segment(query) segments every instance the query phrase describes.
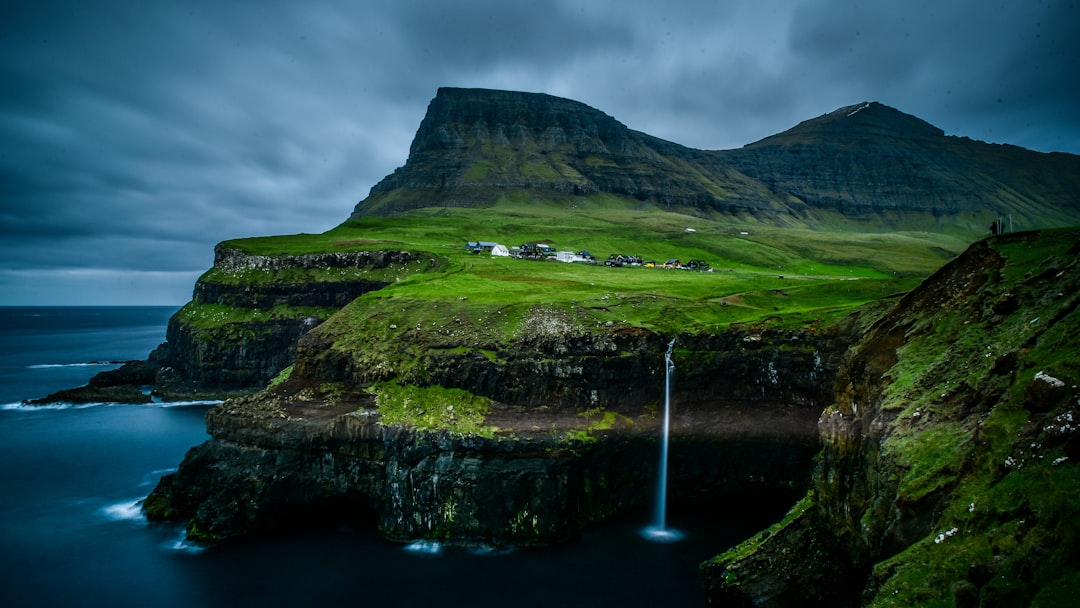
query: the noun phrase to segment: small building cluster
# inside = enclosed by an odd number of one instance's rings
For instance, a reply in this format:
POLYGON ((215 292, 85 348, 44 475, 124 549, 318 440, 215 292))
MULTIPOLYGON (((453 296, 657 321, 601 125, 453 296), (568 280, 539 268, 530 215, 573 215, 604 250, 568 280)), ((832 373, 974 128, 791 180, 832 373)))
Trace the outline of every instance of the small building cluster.
MULTIPOLYGON (((508 257, 531 260, 547 260, 571 263, 598 264, 597 260, 588 250, 572 251, 558 251, 552 244, 545 242, 532 242, 508 248, 496 242, 486 241, 468 241, 466 245, 466 251, 475 254, 489 253, 493 256, 508 257)), ((705 271, 711 270, 708 264, 700 260, 691 260, 685 264, 676 259, 669 259, 662 263, 647 261, 639 256, 612 253, 602 265, 610 267, 634 266, 652 268, 683 269, 705 271)))

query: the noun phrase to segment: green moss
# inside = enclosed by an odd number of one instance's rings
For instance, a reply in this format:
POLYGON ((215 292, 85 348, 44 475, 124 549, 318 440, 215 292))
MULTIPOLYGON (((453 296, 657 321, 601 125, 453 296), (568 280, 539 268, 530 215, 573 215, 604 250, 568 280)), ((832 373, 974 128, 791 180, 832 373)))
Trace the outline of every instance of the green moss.
POLYGON ((295 366, 291 365, 282 370, 275 378, 271 380, 268 386, 271 388, 277 386, 290 378, 292 374, 294 367, 295 366))
POLYGON ((175 512, 169 507, 169 502, 166 496, 155 492, 150 494, 147 498, 142 501, 141 508, 148 521, 163 521, 171 519, 175 516, 175 512))
POLYGON ((954 483, 969 451, 968 441, 969 433, 957 423, 939 422, 924 428, 908 426, 891 435, 883 444, 882 457, 894 459, 904 470, 900 478, 898 492, 905 500, 916 501, 931 493, 945 489, 954 483))
POLYGON ((476 396, 464 390, 432 386, 424 387, 400 384, 393 381, 379 383, 371 387, 371 391, 375 396, 382 423, 388 425, 399 424, 411 426, 421 430, 448 430, 459 434, 492 437, 497 429, 483 424, 490 405, 490 400, 476 396))
POLYGON ((1077 604, 1077 591, 1080 587, 1080 571, 1074 571, 1065 574, 1044 586, 1032 600, 1029 608, 1071 608, 1077 604))
POLYGON ((951 605, 959 603, 994 605, 1071 605, 1075 600, 1062 590, 1077 583, 1076 568, 1080 558, 1080 469, 1066 457, 1065 447, 1074 430, 1075 392, 1063 400, 1031 403, 1029 392, 1035 372, 1050 370, 1068 386, 1076 385, 1080 370, 1076 357, 1080 320, 1073 297, 1076 229, 989 239, 990 244, 1005 255, 1003 272, 989 271, 982 291, 961 302, 949 302, 940 310, 920 312, 906 327, 907 344, 898 352, 899 362, 887 373, 892 381, 883 391, 883 406, 898 413, 882 446, 882 462, 898 465, 896 505, 934 505, 933 532, 874 566, 872 580, 880 586, 869 606, 951 605), (1006 298, 1017 298, 1014 309, 997 307, 1006 298))
POLYGON ((325 319, 335 313, 336 309, 315 307, 292 307, 281 305, 267 310, 214 304, 202 304, 191 301, 176 313, 176 320, 194 329, 207 329, 220 328, 231 325, 240 325, 269 322, 276 320, 293 320, 309 318, 325 319))
POLYGON ((811 489, 797 502, 789 510, 781 520, 768 528, 759 532, 752 537, 740 543, 734 547, 708 560, 705 564, 725 566, 744 559, 756 552, 763 543, 808 513, 815 505, 814 493, 811 489))
POLYGON ((342 382, 324 382, 319 387, 319 391, 323 397, 333 402, 341 401, 344 396, 350 392, 351 388, 349 384, 342 382))
POLYGON ((203 530, 193 517, 187 524, 186 533, 187 540, 199 544, 212 544, 217 542, 218 538, 216 534, 207 530, 203 530))

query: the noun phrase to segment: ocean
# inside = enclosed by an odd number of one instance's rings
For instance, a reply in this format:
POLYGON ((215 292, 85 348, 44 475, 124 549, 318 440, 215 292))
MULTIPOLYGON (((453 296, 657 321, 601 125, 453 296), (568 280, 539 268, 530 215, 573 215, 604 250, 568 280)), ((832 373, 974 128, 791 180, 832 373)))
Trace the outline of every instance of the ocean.
POLYGON ((586 533, 579 541, 555 548, 493 551, 420 544, 405 546, 383 540, 374 530, 340 524, 206 549, 185 544, 181 525, 147 523, 137 506, 163 475, 175 469, 188 449, 208 439, 203 418, 210 403, 99 404, 34 407, 21 402, 85 383, 97 372, 117 367, 119 361, 143 358, 164 339, 167 320, 176 309, 164 307, 0 308, 0 605, 10 608, 25 606, 258 607, 334 605, 412 607, 703 606, 697 564, 769 524, 783 513, 737 504, 707 512, 676 507, 668 510, 669 526, 684 533, 681 542, 653 543, 640 534, 650 518, 648 513, 634 514, 586 533))

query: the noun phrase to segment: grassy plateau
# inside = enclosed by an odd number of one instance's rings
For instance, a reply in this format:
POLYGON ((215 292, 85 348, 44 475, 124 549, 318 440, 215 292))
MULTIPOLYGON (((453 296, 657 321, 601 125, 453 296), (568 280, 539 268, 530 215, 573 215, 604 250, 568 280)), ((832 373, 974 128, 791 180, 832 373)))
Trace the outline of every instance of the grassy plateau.
MULTIPOLYGON (((466 302, 461 307, 488 307, 505 304, 584 308, 600 322, 614 321, 664 332, 707 331, 737 323, 784 320, 796 325, 828 320, 858 305, 911 288, 967 245, 970 238, 947 233, 818 231, 805 228, 780 228, 759 224, 755 220, 709 219, 638 206, 636 202, 602 195, 557 204, 503 200, 491 208, 428 208, 390 217, 369 217, 349 221, 325 233, 236 239, 225 245, 259 255, 293 255, 328 251, 403 250, 436 257, 440 263, 413 264, 370 271, 392 286, 363 298, 437 302, 466 302), (492 241, 511 247, 530 242, 548 242, 560 251, 589 251, 599 261, 596 265, 536 261, 467 253, 466 241, 492 241), (712 269, 708 272, 639 267, 606 268, 602 263, 611 254, 634 255, 661 265, 669 259, 705 261, 712 269)), ((226 282, 261 280, 253 276, 235 277, 214 269, 203 280, 226 282)), ((307 277, 293 276, 279 280, 335 280, 332 272, 307 277)), ((347 278, 359 278, 365 271, 354 271, 347 278)))

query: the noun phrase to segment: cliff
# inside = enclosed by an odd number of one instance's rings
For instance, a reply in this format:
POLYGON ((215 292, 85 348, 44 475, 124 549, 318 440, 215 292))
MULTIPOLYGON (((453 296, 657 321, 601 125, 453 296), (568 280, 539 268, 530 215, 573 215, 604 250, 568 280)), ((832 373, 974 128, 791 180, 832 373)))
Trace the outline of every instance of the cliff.
POLYGON ((837 375, 835 404, 825 409, 818 423, 823 449, 810 493, 790 515, 770 531, 702 565, 703 580, 713 604, 772 606, 801 605, 1069 605, 1080 571, 1077 528, 1080 442, 1075 421, 1080 407, 1078 350, 1080 266, 1080 231, 1068 230, 997 236, 976 244, 897 303, 848 351, 837 375))
MULTIPOLYGON (((263 393, 227 402, 207 415, 211 440, 191 451, 175 474, 165 477, 143 506, 150 518, 187 519, 191 538, 211 542, 270 532, 327 513, 376 526, 387 538, 404 541, 423 539, 462 544, 529 545, 559 543, 602 521, 646 504, 652 495, 656 471, 659 389, 663 384, 661 337, 641 330, 617 336, 562 329, 560 335, 529 335, 500 344, 491 360, 478 353, 442 356, 434 343, 424 347, 434 353, 415 367, 398 368, 391 349, 349 349, 368 358, 361 364, 325 357, 335 336, 356 335, 330 321, 303 336, 291 372, 263 393)), ((675 501, 715 504, 736 494, 785 502, 805 490, 816 443, 814 422, 825 404, 821 386, 830 382, 846 338, 836 329, 818 334, 732 331, 710 336, 682 336, 675 356, 680 394, 674 430, 672 496, 675 501), (709 380, 733 372, 726 365, 735 360, 758 361, 766 372, 720 384, 709 380)), ((425 338, 445 345, 446 335, 434 328, 425 338)))
POLYGON ((191 394, 214 395, 243 393, 264 385, 294 360, 297 340, 349 302, 363 294, 384 288, 395 271, 412 264, 425 266, 439 264, 432 256, 401 251, 350 251, 265 255, 250 254, 223 244, 215 248, 215 265, 196 282, 192 301, 170 319, 164 355, 154 388, 162 396, 191 394))

